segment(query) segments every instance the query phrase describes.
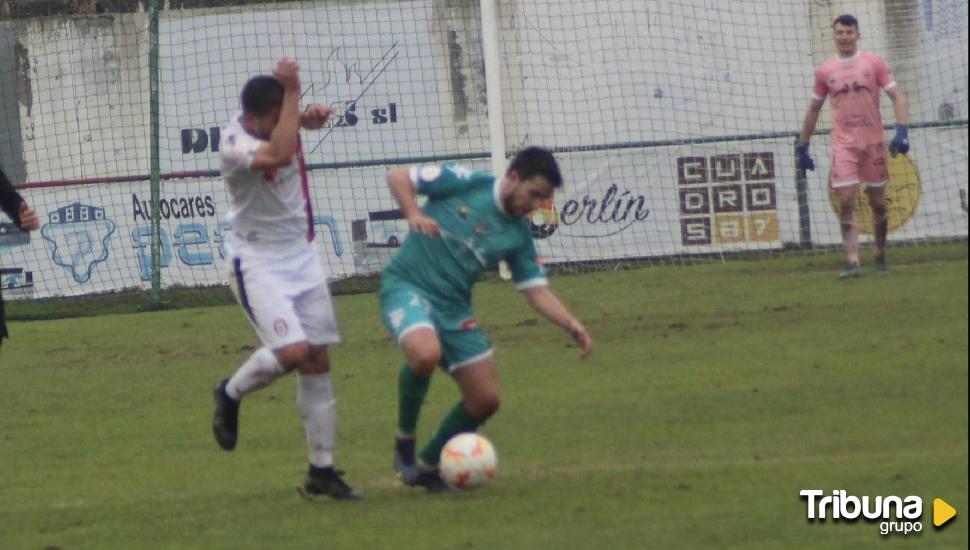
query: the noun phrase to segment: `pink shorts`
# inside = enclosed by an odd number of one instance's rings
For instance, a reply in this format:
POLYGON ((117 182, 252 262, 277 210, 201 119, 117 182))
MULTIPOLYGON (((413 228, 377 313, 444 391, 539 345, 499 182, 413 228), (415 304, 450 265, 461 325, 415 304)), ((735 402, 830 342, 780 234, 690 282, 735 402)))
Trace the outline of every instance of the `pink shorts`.
POLYGON ((839 188, 862 184, 868 187, 884 187, 888 181, 887 152, 884 143, 880 143, 857 147, 833 146, 832 165, 830 176, 830 184, 832 188, 839 188))

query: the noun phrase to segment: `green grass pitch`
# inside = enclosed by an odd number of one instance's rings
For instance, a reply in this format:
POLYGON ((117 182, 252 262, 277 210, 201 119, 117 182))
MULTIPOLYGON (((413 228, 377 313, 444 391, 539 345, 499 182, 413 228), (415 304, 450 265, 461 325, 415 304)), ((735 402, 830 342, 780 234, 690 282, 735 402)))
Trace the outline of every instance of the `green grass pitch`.
MULTIPOLYGON (((306 452, 291 376, 243 402, 239 448, 230 454, 217 449, 210 432, 211 386, 236 368, 257 342, 239 307, 231 306, 14 323, 0 358, 0 548, 477 548, 967 548, 968 538, 968 271, 966 243, 892 251, 892 276, 838 282, 836 255, 688 266, 665 266, 554 277, 553 287, 597 338, 593 358, 581 362, 567 337, 535 315, 507 282, 485 282, 475 290, 480 320, 495 344, 503 386, 503 407, 483 429, 499 451, 499 473, 494 483, 477 492, 433 496, 400 486, 390 467, 399 356, 381 325, 374 294, 337 297, 336 306, 345 342, 332 353, 339 418, 337 461, 367 500, 353 503, 303 501, 295 490, 305 470, 306 452), (923 530, 919 535, 882 537, 875 522, 808 522, 801 488, 858 494, 924 497, 923 530), (943 497, 960 512, 952 523, 940 531, 931 527, 933 497, 943 497)), ((420 434, 425 439, 458 395, 453 383, 438 372, 421 418, 420 434)))

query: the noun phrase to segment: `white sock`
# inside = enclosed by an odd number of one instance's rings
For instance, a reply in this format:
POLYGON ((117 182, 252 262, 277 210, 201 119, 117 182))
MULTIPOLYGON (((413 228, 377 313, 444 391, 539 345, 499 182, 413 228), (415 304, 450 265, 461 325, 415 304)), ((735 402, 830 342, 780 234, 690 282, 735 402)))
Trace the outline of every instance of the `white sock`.
POLYGON ((321 374, 298 374, 298 407, 304 423, 309 455, 310 464, 317 467, 327 467, 333 465, 333 451, 335 435, 336 415, 335 401, 333 398, 329 372, 321 374))
POLYGON ((285 373, 272 351, 264 346, 251 355, 229 380, 226 386, 226 392, 232 399, 239 400, 245 395, 253 391, 266 387, 285 373))

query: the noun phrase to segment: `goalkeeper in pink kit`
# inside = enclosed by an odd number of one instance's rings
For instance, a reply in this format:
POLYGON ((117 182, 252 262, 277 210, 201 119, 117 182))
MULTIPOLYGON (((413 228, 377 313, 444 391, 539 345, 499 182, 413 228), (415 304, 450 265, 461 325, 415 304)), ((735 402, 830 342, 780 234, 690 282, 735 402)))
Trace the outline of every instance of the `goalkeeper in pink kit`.
POLYGON ((859 226, 855 223, 854 207, 860 187, 865 189, 872 209, 875 241, 875 272, 881 276, 889 273, 885 258, 885 246, 888 230, 888 216, 885 189, 889 179, 883 123, 879 107, 880 90, 885 91, 893 103, 896 121, 896 132, 888 151, 893 155, 909 152, 907 103, 904 94, 899 89, 885 60, 874 54, 858 50, 860 36, 857 18, 843 14, 833 22, 833 36, 838 53, 816 69, 813 97, 805 117, 796 151, 798 167, 807 170, 814 170, 814 162, 809 153, 809 141, 815 129, 820 111, 826 98, 831 98, 832 118, 832 163, 829 185, 838 202, 842 240, 847 259, 847 268, 838 275, 840 279, 861 277, 858 247, 859 226))

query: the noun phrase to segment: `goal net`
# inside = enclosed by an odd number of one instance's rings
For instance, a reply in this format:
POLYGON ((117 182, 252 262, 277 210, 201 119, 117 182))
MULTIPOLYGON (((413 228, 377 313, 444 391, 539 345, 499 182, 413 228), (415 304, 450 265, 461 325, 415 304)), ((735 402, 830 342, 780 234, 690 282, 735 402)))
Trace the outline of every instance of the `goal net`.
MULTIPOLYGON (((495 0, 493 19, 479 0, 248 2, 217 0, 34 2, 15 0, 0 5, 0 165, 41 217, 42 229, 26 235, 0 217, 0 258, 5 296, 12 299, 79 295, 120 290, 223 286, 227 196, 219 171, 220 128, 239 112, 239 89, 250 76, 269 73, 280 56, 293 56, 301 62, 302 106, 321 102, 337 109, 327 128, 302 133, 316 224, 316 241, 334 278, 377 274, 408 231, 383 181, 390 167, 458 162, 476 169, 494 169, 525 146, 540 145, 555 150, 567 181, 552 202, 530 217, 543 260, 582 271, 640 261, 675 261, 812 251, 839 246, 841 229, 828 193, 830 113, 825 106, 811 148, 818 169, 800 174, 792 150, 812 94, 815 67, 834 54, 831 25, 835 16, 850 12, 859 18, 863 49, 885 57, 909 103, 911 154, 890 160, 890 242, 916 244, 967 238, 967 2, 957 0, 806 2, 799 0, 495 0)), ((862 204, 857 215, 864 243, 870 239, 871 216, 862 204)), ((896 121, 889 98, 881 94, 884 123, 896 121)))

